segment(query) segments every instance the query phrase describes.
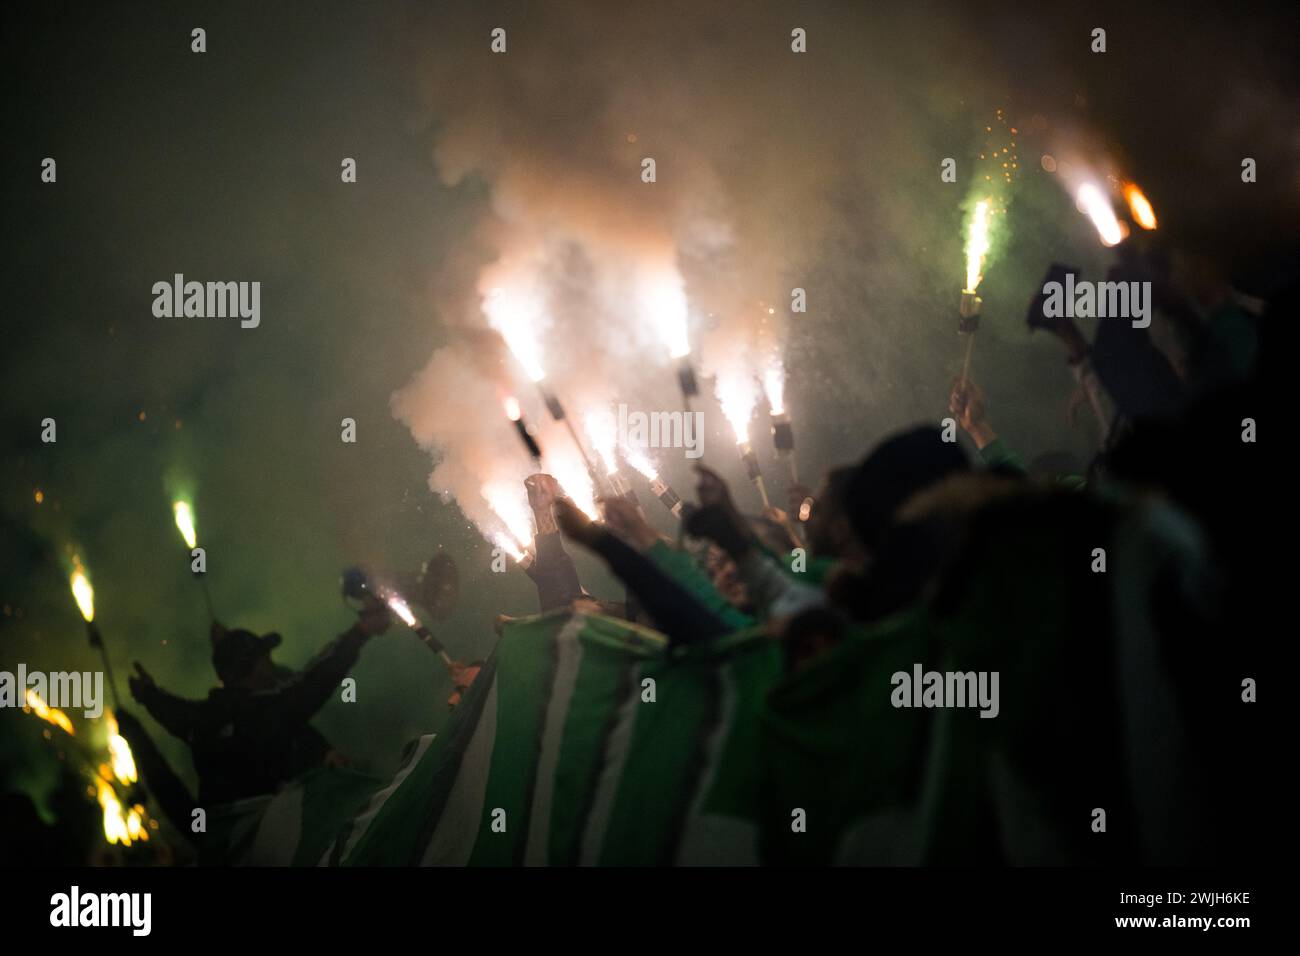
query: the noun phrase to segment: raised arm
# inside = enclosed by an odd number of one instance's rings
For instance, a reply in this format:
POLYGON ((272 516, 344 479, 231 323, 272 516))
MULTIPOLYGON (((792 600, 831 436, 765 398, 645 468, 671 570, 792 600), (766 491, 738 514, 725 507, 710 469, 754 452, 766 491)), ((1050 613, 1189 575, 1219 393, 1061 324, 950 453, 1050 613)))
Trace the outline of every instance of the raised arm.
POLYGON ((536 529, 535 540, 535 559, 525 571, 537 587, 540 608, 543 612, 568 605, 583 594, 576 567, 570 555, 565 550, 554 518, 553 507, 561 492, 557 479, 545 474, 535 474, 525 480, 530 506, 533 510, 536 529))
POLYGON ((135 672, 128 676, 128 683, 131 694, 162 727, 174 736, 188 742, 194 729, 197 725, 201 711, 202 702, 182 698, 160 688, 140 662, 134 662, 135 672))
POLYGON ((702 604, 687 590, 646 557, 603 527, 592 522, 572 503, 562 499, 556 503, 555 513, 560 529, 569 537, 588 547, 604 559, 614 574, 620 578, 654 620, 656 627, 676 643, 702 643, 730 633, 734 628, 702 604))
POLYGON ((342 680, 355 665, 365 644, 374 635, 386 631, 391 622, 391 616, 384 604, 374 601, 362 609, 355 624, 328 645, 300 671, 274 688, 256 695, 261 701, 274 704, 279 714, 290 720, 307 720, 334 694, 338 692, 342 680))

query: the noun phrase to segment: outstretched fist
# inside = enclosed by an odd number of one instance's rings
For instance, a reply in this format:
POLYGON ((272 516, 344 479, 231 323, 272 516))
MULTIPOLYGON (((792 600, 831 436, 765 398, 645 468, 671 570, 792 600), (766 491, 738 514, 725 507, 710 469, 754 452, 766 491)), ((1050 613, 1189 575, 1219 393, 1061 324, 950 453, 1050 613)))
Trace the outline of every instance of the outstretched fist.
POLYGON ((535 473, 524 480, 530 507, 535 511, 552 506, 557 498, 561 497, 562 491, 559 481, 549 474, 541 473, 535 473))
POLYGON ((654 545, 660 538, 659 534, 648 522, 638 505, 624 497, 602 499, 606 524, 634 546, 644 550, 654 545))
POLYGON ((604 531, 568 498, 557 498, 554 508, 556 521, 560 530, 567 537, 587 547, 594 547, 604 531))

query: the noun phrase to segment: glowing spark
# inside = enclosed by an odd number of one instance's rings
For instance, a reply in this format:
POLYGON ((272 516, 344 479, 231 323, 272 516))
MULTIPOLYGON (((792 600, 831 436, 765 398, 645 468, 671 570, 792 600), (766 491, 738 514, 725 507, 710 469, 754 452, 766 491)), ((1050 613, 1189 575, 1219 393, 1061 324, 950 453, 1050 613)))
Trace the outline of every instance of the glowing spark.
POLYGON ((717 396, 724 416, 731 426, 738 444, 748 441, 748 424, 757 401, 756 389, 750 375, 724 375, 720 374, 717 379, 717 396))
POLYGON ((1095 183, 1083 183, 1077 191, 1077 202, 1081 210, 1090 218, 1097 230, 1102 244, 1108 247, 1116 245, 1123 239, 1121 228, 1109 202, 1100 188, 1095 183))
POLYGON ((27 708, 40 719, 57 726, 69 735, 76 735, 70 718, 61 710, 49 707, 46 703, 34 690, 28 689, 25 696, 27 708))
POLYGON ((524 543, 532 538, 532 523, 527 505, 521 489, 516 486, 514 482, 504 481, 495 481, 484 485, 480 492, 492 511, 504 526, 508 535, 515 543, 516 549, 521 549, 524 543))
POLYGON ((70 579, 72 593, 83 617, 88 622, 93 621, 94 613, 94 599, 93 588, 78 557, 74 559, 74 569, 70 579))
POLYGON ((966 286, 964 291, 975 292, 979 283, 982 279, 982 265, 989 248, 989 215, 990 199, 977 201, 970 223, 966 248, 966 286))
POLYGON ((1135 183, 1128 183, 1124 189, 1124 194, 1128 202, 1131 213, 1136 223, 1142 228, 1148 230, 1155 230, 1157 226, 1157 218, 1149 201, 1135 183))
MULTIPOLYGON (((106 781, 97 778, 98 801, 103 811, 103 830, 105 837, 110 844, 121 844, 129 847, 133 841, 132 827, 112 786, 106 781)), ((138 835, 141 831, 138 813, 135 828, 138 835)), ((132 814, 137 812, 133 809, 132 814)))
POLYGON ((649 481, 658 478, 658 471, 655 465, 642 449, 627 445, 622 445, 622 452, 629 465, 649 481))
POLYGON ((399 595, 391 594, 385 599, 388 606, 407 626, 412 628, 417 626, 417 620, 407 604, 399 595))
POLYGON ((493 289, 484 300, 482 307, 490 326, 501 334, 511 352, 533 382, 540 382, 545 375, 537 333, 540 310, 531 297, 497 287, 493 289))
POLYGON ((182 500, 177 500, 173 505, 174 516, 176 525, 188 547, 192 550, 196 547, 197 538, 193 513, 190 504, 182 500))
POLYGON ((517 399, 512 396, 507 396, 504 402, 505 411, 510 421, 515 422, 519 421, 522 415, 521 407, 517 399))
POLYGON ((617 423, 612 413, 607 410, 601 409, 587 412, 584 418, 584 426, 593 447, 596 451, 605 467, 607 475, 614 475, 619 471, 615 453, 617 446, 617 423))
POLYGON ((511 556, 511 558, 517 562, 522 562, 525 556, 523 550, 516 542, 512 541, 508 534, 502 533, 496 533, 491 538, 492 543, 511 556))
POLYGON ((107 744, 110 756, 113 776, 124 785, 135 783, 138 779, 136 765, 128 741, 120 735, 117 722, 111 711, 104 711, 107 724, 107 744))
POLYGON ((673 359, 682 358, 690 353, 687 304, 681 275, 674 269, 666 269, 643 282, 643 297, 645 310, 649 313, 650 321, 669 350, 673 359))
POLYGON ((148 835, 143 822, 144 814, 144 808, 137 804, 131 808, 127 815, 127 827, 128 835, 131 839, 143 842, 148 840, 148 835))
POLYGON ((553 476, 557 479, 569 499, 592 520, 599 520, 599 513, 595 501, 595 493, 590 476, 584 464, 576 451, 564 449, 549 462, 553 476))
POLYGON ((772 361, 763 374, 763 389, 769 404, 772 415, 779 415, 784 413, 784 400, 785 370, 780 357, 773 357, 772 361))

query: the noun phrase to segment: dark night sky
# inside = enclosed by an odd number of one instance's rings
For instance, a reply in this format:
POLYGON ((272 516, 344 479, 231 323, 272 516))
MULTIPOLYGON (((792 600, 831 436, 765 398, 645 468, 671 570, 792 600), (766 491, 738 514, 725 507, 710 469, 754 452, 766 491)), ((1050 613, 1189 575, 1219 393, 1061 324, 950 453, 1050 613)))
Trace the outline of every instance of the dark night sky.
MULTIPOLYGON (((389 401, 447 337, 443 317, 461 309, 465 282, 444 288, 451 262, 469 276, 485 256, 464 246, 490 208, 490 187, 474 175, 448 188, 432 158, 441 128, 418 78, 426 62, 444 65, 486 48, 488 29, 503 23, 519 46, 547 44, 585 14, 579 5, 480 5, 164 3, 82 6, 5 4, 5 249, 0 582, 0 669, 81 669, 96 666, 65 584, 68 546, 82 553, 96 586, 97 613, 124 686, 128 661, 141 659, 164 686, 197 698, 211 685, 205 617, 169 512, 173 490, 192 493, 219 615, 236 625, 284 633, 283 662, 299 665, 351 620, 337 593, 338 571, 352 562, 409 569, 440 543, 458 558, 465 583, 461 607, 442 631, 452 651, 467 658, 490 649, 492 615, 533 609, 532 587, 520 574, 488 575, 489 548, 454 506, 441 504, 427 487, 430 459, 389 411, 389 401), (199 280, 261 280, 262 327, 243 331, 234 320, 155 319, 150 286, 178 272, 199 280), (339 160, 358 158, 359 182, 339 183, 339 160), (342 416, 360 423, 356 446, 338 441, 342 416), (38 181, 43 157, 58 159, 58 184, 38 181), (207 28, 208 53, 189 52, 192 27, 207 28), (58 420, 57 445, 39 442, 42 418, 58 420)), ((994 105, 1085 131, 1144 183, 1168 226, 1251 267, 1260 249, 1289 236, 1300 201, 1300 132, 1294 71, 1296 23, 1266 12, 1093 4, 901 5, 891 14, 852 13, 855 4, 738 4, 700 20, 694 69, 743 115, 762 114, 730 53, 768 24, 808 27, 811 57, 833 59, 839 129, 857 159, 824 183, 830 214, 807 251, 803 275, 821 305, 791 334, 791 393, 805 474, 858 454, 890 427, 940 417, 957 347, 951 329, 961 242, 957 192, 943 193, 936 167, 942 156, 970 157, 974 131, 994 105), (1236 175, 1242 155, 1259 158, 1261 184, 1244 188, 1236 175), (1091 26, 1107 27, 1111 49, 1103 58, 1086 52, 1091 26)), ((1037 165, 1043 145, 1025 140, 1026 167, 1008 241, 983 288, 987 314, 976 354, 996 422, 1028 454, 1088 446, 1062 422, 1070 381, 1054 342, 1026 336, 1020 316, 1034 282, 1055 257, 1098 271, 1109 261, 1070 202, 1037 165)), ((391 769, 405 740, 442 722, 448 683, 429 653, 397 628, 368 648, 357 671, 361 703, 329 706, 317 722, 341 749, 391 769)), ((673 62, 664 22, 691 5, 629 4, 606 54, 655 97, 652 64, 673 62)), ((49 760, 28 717, 0 713, 0 756, 13 782, 37 791, 49 780, 49 760)), ((779 124, 743 130, 748 144, 779 157, 789 145, 779 124)), ((790 102, 826 103, 826 77, 790 76, 790 102)), ((162 740, 175 765, 190 773, 183 746, 162 740)), ((683 115, 681 125, 727 123, 726 116, 683 115)), ((681 492, 691 485, 685 466, 670 473, 681 492)), ((592 570, 591 590, 618 593, 592 570)), ((629 82, 612 67, 610 89, 629 82)))

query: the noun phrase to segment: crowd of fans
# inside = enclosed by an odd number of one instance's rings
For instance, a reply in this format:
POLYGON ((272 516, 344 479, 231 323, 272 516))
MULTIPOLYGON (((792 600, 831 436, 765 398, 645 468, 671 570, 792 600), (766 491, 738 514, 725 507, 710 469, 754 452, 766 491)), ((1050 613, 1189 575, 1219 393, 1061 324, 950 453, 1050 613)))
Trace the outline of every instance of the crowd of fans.
MULTIPOLYGON (((754 630, 781 647, 788 680, 819 666, 853 672, 900 619, 916 630, 928 660, 956 670, 998 671, 1004 695, 997 728, 965 743, 990 759, 967 764, 969 777, 1003 766, 1019 797, 1007 797, 1007 782, 964 783, 946 798, 967 804, 985 799, 993 830, 1000 814, 1033 815, 1077 791, 1090 809, 1101 791, 1131 810, 1119 836, 1125 858, 1159 863, 1243 860, 1263 851, 1263 802, 1272 797, 1256 772, 1268 762, 1255 703, 1277 558, 1262 542, 1282 500, 1260 455, 1267 345, 1294 302, 1294 288, 1279 284, 1266 299, 1243 296, 1206 257, 1148 252, 1126 256, 1111 277, 1152 283, 1157 321, 1143 329, 1121 319, 1103 320, 1091 344, 1071 320, 1045 318, 1039 296, 1030 301, 1029 326, 1058 336, 1078 387, 1071 413, 1087 408, 1098 438, 1093 459, 1080 467, 1057 455, 1027 461, 997 433, 982 389, 971 379, 954 380, 947 397, 948 421, 901 430, 827 473, 816 488, 791 486, 787 506, 745 515, 718 473, 700 465, 696 500, 686 506, 676 539, 654 529, 633 495, 602 499, 602 521, 593 521, 568 500, 555 477, 536 473, 525 484, 537 528, 526 572, 536 585, 540 611, 574 608, 633 620, 665 634, 671 646, 695 645, 754 630), (584 589, 565 541, 597 554, 627 591, 595 597, 584 589), (952 425, 963 429, 978 452, 971 460, 952 425)), ((344 762, 309 721, 336 690, 370 637, 391 624, 387 607, 370 599, 353 627, 296 674, 271 662, 278 637, 213 626, 213 663, 221 684, 203 701, 184 700, 158 687, 140 664, 129 682, 132 695, 160 725, 192 747, 202 804, 228 802, 271 792, 306 769, 344 762)), ((183 821, 195 803, 131 714, 121 714, 122 725, 164 810, 183 821)), ((1082 835, 1042 841, 1026 859, 1067 862, 1117 859, 1093 852, 1082 835)), ((914 754, 909 786, 920 801, 923 754, 914 754)), ((990 855, 978 849, 957 859, 1006 859, 1006 846, 990 855)), ((887 727, 856 727, 864 735, 888 733, 887 727)))

